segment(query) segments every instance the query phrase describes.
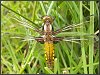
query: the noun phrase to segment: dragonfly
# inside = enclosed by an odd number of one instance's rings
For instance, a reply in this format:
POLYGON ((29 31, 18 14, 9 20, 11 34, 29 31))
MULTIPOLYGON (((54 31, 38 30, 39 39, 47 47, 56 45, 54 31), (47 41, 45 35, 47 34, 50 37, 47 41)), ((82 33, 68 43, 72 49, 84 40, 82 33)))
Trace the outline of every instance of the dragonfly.
MULTIPOLYGON (((64 37, 56 37, 55 35, 59 34, 59 33, 73 29, 75 27, 81 26, 83 23, 79 23, 81 24, 71 25, 65 26, 61 28, 56 30, 55 32, 52 24, 54 20, 51 16, 45 15, 47 16, 43 16, 42 18, 43 22, 43 26, 41 31, 39 28, 35 28, 27 24, 27 25, 24 24, 22 25, 28 28, 32 29, 37 32, 41 35, 43 36, 39 37, 30 37, 29 41, 30 40, 36 40, 36 41, 44 44, 45 54, 45 56, 46 62, 49 68, 53 68, 52 67, 54 64, 54 55, 55 57, 54 52, 54 44, 59 42, 60 41, 67 41, 82 40, 86 40, 84 39, 72 39, 74 38, 69 39, 71 38, 67 39, 64 37)), ((2 4, 2 6, 3 6, 9 9, 13 12, 15 13, 15 12, 11 9, 7 7, 2 4)), ((22 17, 29 21, 29 20, 24 17, 20 15, 22 17)), ((19 37, 10 37, 13 38, 21 38, 19 37)), ((88 21, 84 22, 84 23, 88 23, 90 21, 88 21)), ((18 21, 21 23, 22 23, 22 22, 16 19, 18 21)), ((20 14, 18 13, 16 13, 16 14, 20 14)), ((32 22, 31 22, 31 23, 35 24, 32 22)), ((27 39, 25 38, 24 38, 25 40, 27 39)))
POLYGON ((73 29, 75 27, 81 26, 81 24, 90 22, 88 21, 78 24, 74 25, 75 26, 71 25, 65 26, 60 29, 57 29, 55 32, 52 24, 54 20, 51 16, 45 15, 47 16, 43 16, 42 18, 43 22, 43 25, 41 31, 39 28, 35 28, 35 29, 30 26, 26 26, 26 27, 34 29, 34 31, 38 32, 38 33, 43 36, 39 37, 30 37, 30 40, 37 40, 35 41, 42 43, 40 44, 44 44, 45 56, 46 63, 48 67, 48 68, 52 69, 54 65, 54 55, 55 57, 54 53, 55 55, 54 51, 55 47, 54 49, 54 44, 58 43, 60 41, 68 41, 83 40, 88 40, 86 39, 74 39, 70 38, 72 39, 68 38, 70 39, 67 38, 67 39, 64 37, 56 37, 55 35, 59 34, 59 33, 73 29))

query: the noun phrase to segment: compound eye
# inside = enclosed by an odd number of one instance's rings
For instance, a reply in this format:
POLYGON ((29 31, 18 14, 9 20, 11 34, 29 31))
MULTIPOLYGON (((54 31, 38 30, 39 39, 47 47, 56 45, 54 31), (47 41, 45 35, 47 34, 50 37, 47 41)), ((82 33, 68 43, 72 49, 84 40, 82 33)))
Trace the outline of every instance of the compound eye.
POLYGON ((52 21, 48 20, 49 23, 52 23, 50 22, 52 21))

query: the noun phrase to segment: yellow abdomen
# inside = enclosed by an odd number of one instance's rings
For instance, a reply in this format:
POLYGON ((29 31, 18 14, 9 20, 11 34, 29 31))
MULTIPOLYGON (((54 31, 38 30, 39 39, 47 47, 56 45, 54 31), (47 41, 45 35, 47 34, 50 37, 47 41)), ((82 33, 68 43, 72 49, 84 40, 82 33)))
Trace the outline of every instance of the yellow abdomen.
POLYGON ((46 62, 49 68, 52 68, 54 64, 54 46, 52 42, 45 42, 44 44, 45 48, 44 46, 45 52, 46 62))

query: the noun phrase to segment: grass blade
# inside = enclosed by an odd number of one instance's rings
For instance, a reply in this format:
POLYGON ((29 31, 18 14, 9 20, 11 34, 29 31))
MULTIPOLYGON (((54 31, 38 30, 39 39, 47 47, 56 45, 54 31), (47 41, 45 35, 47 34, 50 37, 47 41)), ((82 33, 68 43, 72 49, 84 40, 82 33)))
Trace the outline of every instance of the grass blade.
MULTIPOLYGON (((83 64, 84 74, 85 74, 89 73, 87 71, 86 63, 86 59, 85 50, 84 41, 82 40, 81 42, 81 46, 82 54, 83 64)), ((82 0, 80 3, 80 22, 84 21, 83 20, 83 15, 82 4, 82 0)), ((81 33, 85 32, 83 30, 83 25, 81 28, 81 33)), ((82 35, 81 38, 81 39, 85 39, 84 38, 82 35)))
MULTIPOLYGON (((93 57, 94 45, 94 38, 91 37, 89 40, 89 74, 93 74, 93 57)), ((89 25, 90 29, 88 30, 90 30, 90 34, 93 33, 94 33, 94 16, 91 16, 90 19, 90 27, 89 25)), ((94 14, 94 1, 90 1, 90 15, 93 14, 94 14)))

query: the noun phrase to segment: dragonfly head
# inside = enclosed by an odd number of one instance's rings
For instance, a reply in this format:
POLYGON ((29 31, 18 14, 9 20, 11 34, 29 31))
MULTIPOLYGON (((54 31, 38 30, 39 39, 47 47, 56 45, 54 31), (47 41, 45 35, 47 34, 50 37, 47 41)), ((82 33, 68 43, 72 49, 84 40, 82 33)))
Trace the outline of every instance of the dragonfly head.
POLYGON ((54 19, 50 16, 46 16, 48 15, 42 17, 43 22, 49 24, 47 23, 51 24, 52 23, 54 19))

